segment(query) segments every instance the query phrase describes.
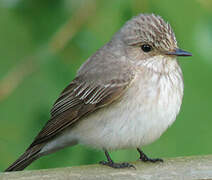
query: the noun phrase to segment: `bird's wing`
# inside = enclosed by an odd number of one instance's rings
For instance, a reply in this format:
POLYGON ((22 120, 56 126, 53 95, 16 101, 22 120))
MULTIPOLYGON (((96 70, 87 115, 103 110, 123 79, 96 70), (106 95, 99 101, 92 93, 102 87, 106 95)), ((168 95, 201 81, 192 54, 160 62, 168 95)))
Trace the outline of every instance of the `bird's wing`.
POLYGON ((51 111, 51 118, 37 136, 34 141, 29 148, 33 146, 41 143, 56 135, 66 128, 72 126, 76 122, 82 117, 88 114, 113 102, 123 95, 126 90, 130 85, 134 78, 134 73, 128 73, 127 76, 123 76, 123 78, 113 79, 109 81, 103 83, 95 83, 95 81, 85 81, 86 78, 80 77, 80 76, 73 80, 63 91, 60 96, 56 101, 51 111))

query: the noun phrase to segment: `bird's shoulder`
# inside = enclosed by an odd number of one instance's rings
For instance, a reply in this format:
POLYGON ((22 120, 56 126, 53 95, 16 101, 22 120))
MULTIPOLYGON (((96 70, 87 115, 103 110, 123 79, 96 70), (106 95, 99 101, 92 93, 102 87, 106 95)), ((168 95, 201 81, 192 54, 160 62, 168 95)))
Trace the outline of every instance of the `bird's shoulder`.
POLYGON ((73 125, 84 116, 88 115, 98 109, 106 106, 115 101, 123 95, 132 82, 135 77, 133 70, 131 67, 124 63, 114 64, 110 64, 112 68, 107 67, 103 68, 100 64, 99 68, 95 67, 98 70, 90 69, 86 69, 82 68, 78 73, 76 78, 62 91, 59 97, 54 104, 51 110, 51 117, 44 127, 40 132, 33 142, 30 147, 35 145, 46 141, 52 137, 56 135, 66 128, 73 125))

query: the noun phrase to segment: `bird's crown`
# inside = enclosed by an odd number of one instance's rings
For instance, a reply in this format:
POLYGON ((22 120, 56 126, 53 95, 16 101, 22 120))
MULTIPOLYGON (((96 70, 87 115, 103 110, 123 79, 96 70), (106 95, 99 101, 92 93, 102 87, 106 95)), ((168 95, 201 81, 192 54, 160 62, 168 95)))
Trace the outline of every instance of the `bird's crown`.
POLYGON ((167 23, 159 16, 157 16, 153 14, 141 14, 137 16, 128 21, 125 25, 122 30, 122 32, 124 35, 124 40, 127 44, 132 45, 138 45, 147 43, 152 45, 154 47, 167 51, 177 48, 177 43, 174 32, 173 31, 169 23, 167 23))

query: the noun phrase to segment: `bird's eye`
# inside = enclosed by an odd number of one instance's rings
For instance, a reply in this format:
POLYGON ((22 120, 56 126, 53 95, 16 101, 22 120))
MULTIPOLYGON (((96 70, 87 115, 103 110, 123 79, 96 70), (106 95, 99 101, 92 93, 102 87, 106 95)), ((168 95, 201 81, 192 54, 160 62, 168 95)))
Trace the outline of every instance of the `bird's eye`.
POLYGON ((151 49, 153 49, 151 45, 147 44, 143 44, 141 47, 141 49, 145 52, 149 52, 153 50, 151 49))

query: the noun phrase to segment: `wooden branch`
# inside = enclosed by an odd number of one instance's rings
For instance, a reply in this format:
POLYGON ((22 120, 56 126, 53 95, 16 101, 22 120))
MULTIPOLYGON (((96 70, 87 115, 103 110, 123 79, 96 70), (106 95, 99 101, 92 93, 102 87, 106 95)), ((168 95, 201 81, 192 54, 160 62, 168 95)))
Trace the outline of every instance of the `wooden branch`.
POLYGON ((46 180, 69 180, 67 179, 76 180, 95 180, 99 179, 104 180, 150 180, 195 180, 212 180, 212 155, 207 156, 200 156, 186 157, 165 159, 165 163, 147 163, 136 161, 135 163, 131 163, 137 168, 135 169, 114 169, 100 165, 91 165, 74 167, 53 169, 42 170, 26 171, 18 172, 0 173, 0 179, 3 180, 46 180))

